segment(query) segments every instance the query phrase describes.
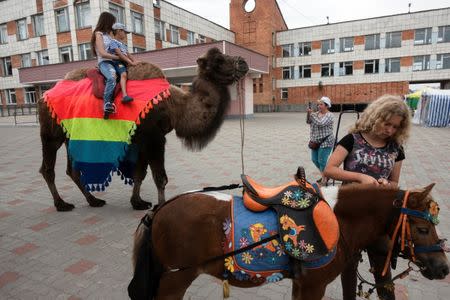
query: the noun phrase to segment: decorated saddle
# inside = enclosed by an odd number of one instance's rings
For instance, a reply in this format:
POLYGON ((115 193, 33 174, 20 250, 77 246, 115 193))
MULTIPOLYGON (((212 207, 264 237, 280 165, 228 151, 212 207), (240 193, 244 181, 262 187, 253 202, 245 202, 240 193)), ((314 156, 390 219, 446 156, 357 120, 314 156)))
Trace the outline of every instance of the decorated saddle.
POLYGON ((69 140, 68 145, 68 154, 74 169, 80 171, 80 180, 87 191, 98 191, 103 190, 110 184, 112 172, 117 172, 126 183, 132 184, 133 167, 137 159, 137 148, 131 146, 131 140, 137 127, 150 110, 161 101, 169 97, 169 84, 165 78, 157 78, 141 80, 127 80, 127 90, 134 101, 126 104, 121 103, 122 93, 117 94, 114 101, 118 111, 111 115, 109 120, 103 120, 103 103, 93 93, 93 80, 89 77, 78 81, 62 80, 44 94, 44 100, 57 123, 63 128, 69 140))

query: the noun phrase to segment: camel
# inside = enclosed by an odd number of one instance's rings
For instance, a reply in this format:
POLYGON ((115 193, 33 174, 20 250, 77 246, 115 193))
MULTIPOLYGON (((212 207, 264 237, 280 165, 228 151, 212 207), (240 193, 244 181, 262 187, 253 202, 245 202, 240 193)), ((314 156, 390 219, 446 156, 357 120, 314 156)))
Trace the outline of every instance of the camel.
MULTIPOLYGON (((137 210, 149 209, 153 204, 142 199, 140 195, 141 184, 147 173, 147 166, 150 166, 154 182, 158 191, 158 204, 165 203, 165 187, 168 182, 164 163, 165 153, 166 134, 174 130, 185 146, 192 151, 203 149, 215 136, 221 126, 230 103, 230 95, 228 86, 243 78, 248 70, 248 66, 244 59, 223 54, 216 48, 211 48, 204 57, 197 58, 198 72, 192 83, 192 92, 186 92, 176 86, 170 85, 170 96, 152 109, 141 122, 132 139, 132 143, 137 145, 139 154, 133 177, 134 183, 132 194, 130 201, 133 208, 137 210)), ((56 123, 43 99, 39 99, 38 104, 43 157, 40 172, 44 178, 50 190, 57 211, 69 211, 73 209, 74 205, 63 200, 59 194, 55 184, 55 164, 58 149, 65 143, 67 149, 68 140, 61 126, 56 123)), ((136 80, 165 77, 160 68, 147 62, 142 62, 135 66, 130 66, 128 73, 128 80, 136 80)), ((94 196, 84 188, 80 181, 80 175, 78 171, 73 169, 68 157, 66 173, 74 181, 85 197, 89 205, 93 207, 100 207, 105 205, 105 201, 94 196)), ((64 78, 68 80, 80 80, 86 78, 87 69, 80 69, 69 72, 64 78)))

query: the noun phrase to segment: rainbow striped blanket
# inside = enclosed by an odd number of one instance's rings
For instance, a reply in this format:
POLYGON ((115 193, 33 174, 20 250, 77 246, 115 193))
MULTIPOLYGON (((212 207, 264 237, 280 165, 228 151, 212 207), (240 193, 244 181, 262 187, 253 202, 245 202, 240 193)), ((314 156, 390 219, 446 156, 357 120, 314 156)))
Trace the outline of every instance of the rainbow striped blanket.
POLYGON ((131 81, 127 81, 127 90, 134 101, 126 104, 121 104, 122 92, 118 94, 114 102, 117 109, 116 114, 111 114, 108 120, 103 120, 103 100, 96 98, 92 93, 92 83, 91 79, 86 78, 79 81, 64 80, 59 82, 51 89, 44 94, 44 99, 53 117, 66 133, 68 140, 68 154, 71 160, 73 168, 80 171, 82 183, 87 191, 98 191, 105 190, 111 180, 111 175, 116 171, 125 182, 131 185, 133 183, 132 176, 134 166, 137 159, 137 149, 131 145, 131 139, 139 123, 153 107, 169 96, 169 84, 166 79, 160 78, 131 81))

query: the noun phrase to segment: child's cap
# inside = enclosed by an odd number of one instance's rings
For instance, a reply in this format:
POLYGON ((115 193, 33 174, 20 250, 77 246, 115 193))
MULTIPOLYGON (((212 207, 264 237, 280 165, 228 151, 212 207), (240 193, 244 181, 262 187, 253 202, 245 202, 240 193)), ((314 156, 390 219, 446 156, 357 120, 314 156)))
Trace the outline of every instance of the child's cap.
POLYGON ((121 23, 114 23, 112 27, 113 30, 122 30, 126 32, 126 33, 130 33, 129 29, 128 31, 125 25, 121 23))

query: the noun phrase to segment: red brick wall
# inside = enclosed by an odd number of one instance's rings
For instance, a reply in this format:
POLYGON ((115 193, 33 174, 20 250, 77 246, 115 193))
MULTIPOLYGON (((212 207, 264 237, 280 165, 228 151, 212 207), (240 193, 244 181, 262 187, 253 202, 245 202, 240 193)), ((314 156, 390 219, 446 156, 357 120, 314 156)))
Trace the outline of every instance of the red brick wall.
POLYGON ((47 49, 48 45, 47 43, 47 39, 46 36, 42 36, 41 35, 40 40, 41 49, 47 49))
POLYGON ((164 48, 162 46, 162 41, 158 39, 155 39, 155 47, 156 49, 160 49, 164 48))
POLYGON ((124 1, 122 0, 111 0, 109 1, 123 6, 124 5, 124 1))
POLYGON ((76 31, 77 44, 90 42, 92 34, 92 29, 90 26, 89 28, 85 28, 76 30, 76 31))
POLYGON ((143 14, 144 12, 144 7, 140 5, 136 4, 132 2, 130 2, 130 9, 132 10, 143 14))
POLYGON ((68 5, 68 0, 55 0, 57 1, 53 1, 53 7, 54 9, 66 6, 68 5))
POLYGON ((402 31, 402 40, 410 40, 414 39, 414 30, 404 30, 406 31, 402 31))
POLYGON ((28 32, 28 36, 29 38, 33 38, 34 36, 33 27, 31 23, 29 24, 27 24, 28 32))
POLYGON ((312 74, 313 73, 320 73, 321 71, 321 65, 319 64, 313 64, 311 67, 312 74))
MULTIPOLYGON (((385 94, 402 95, 407 94, 409 87, 409 83, 405 81, 406 82, 394 82, 378 83, 356 84, 332 85, 324 85, 321 89, 317 86, 297 87, 289 88, 288 93, 289 97, 287 101, 291 104, 305 104, 309 101, 312 101, 318 99, 322 96, 328 96, 334 104, 351 103, 370 102, 385 94)), ((280 93, 280 89, 278 89, 278 94, 280 93)))
POLYGON ((401 57, 400 60, 400 65, 404 67, 407 67, 412 66, 413 62, 413 57, 409 56, 405 57, 401 57))
POLYGON ((354 45, 364 45, 365 41, 365 37, 363 36, 355 36, 354 41, 354 45))
POLYGON ((17 104, 24 104, 24 89, 20 88, 16 89, 15 90, 16 96, 16 100, 17 104))
POLYGON ((36 2, 37 12, 39 13, 43 12, 43 0, 36 0, 36 2))
POLYGON ((10 35, 15 35, 16 33, 16 25, 15 21, 11 21, 7 22, 7 34, 10 35))
POLYGON ((166 29, 166 41, 170 41, 171 39, 171 31, 168 29, 166 29))
POLYGON ((353 64, 353 69, 363 69, 364 67, 364 61, 354 61, 353 64))
POLYGON ((159 19, 160 19, 160 8, 158 7, 154 7, 154 18, 159 19))
POLYGON ((20 68, 21 66, 21 56, 19 55, 15 55, 11 56, 11 62, 12 68, 20 68))
POLYGON ((58 46, 62 46, 71 44, 71 34, 72 33, 68 32, 57 33, 57 44, 58 46))
POLYGON ((143 48, 145 49, 146 47, 146 43, 145 36, 139 35, 135 35, 137 34, 132 33, 132 38, 133 46, 143 48))
POLYGON ((321 49, 321 41, 312 41, 312 50, 314 50, 321 49))
POLYGON ((179 28, 180 35, 180 39, 183 40, 187 40, 187 30, 183 28, 179 28))

